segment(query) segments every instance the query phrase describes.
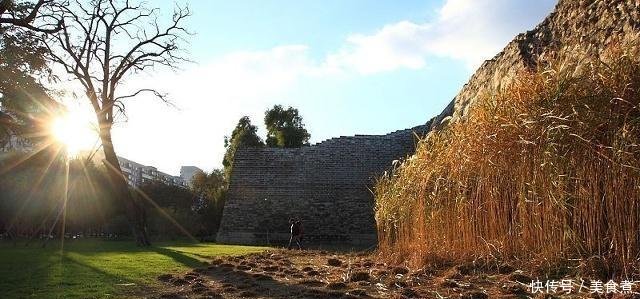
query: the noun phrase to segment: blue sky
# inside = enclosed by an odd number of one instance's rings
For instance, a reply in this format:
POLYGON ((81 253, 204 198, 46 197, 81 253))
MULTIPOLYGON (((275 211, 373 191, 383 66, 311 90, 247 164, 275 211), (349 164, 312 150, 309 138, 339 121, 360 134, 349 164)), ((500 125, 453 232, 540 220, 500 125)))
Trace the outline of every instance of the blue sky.
MULTIPOLYGON (((181 71, 158 70, 146 76, 129 79, 129 87, 152 87, 168 92, 177 108, 167 106, 150 98, 135 99, 128 104, 128 119, 118 123, 114 133, 116 149, 120 155, 176 175, 181 165, 193 165, 209 170, 220 166, 223 153, 223 137, 229 134, 241 116, 248 114, 264 136, 263 111, 275 104, 291 105, 299 109, 312 136, 312 144, 334 136, 361 134, 381 134, 422 124, 441 111, 451 100, 481 62, 494 56, 518 33, 531 29, 553 9, 556 0, 484 0, 394 1, 333 0, 326 1, 228 1, 197 0, 187 2, 193 13, 186 26, 196 33, 185 46, 195 63, 181 66, 181 71)), ((162 1, 160 8, 165 14, 173 11, 169 1, 162 1)))

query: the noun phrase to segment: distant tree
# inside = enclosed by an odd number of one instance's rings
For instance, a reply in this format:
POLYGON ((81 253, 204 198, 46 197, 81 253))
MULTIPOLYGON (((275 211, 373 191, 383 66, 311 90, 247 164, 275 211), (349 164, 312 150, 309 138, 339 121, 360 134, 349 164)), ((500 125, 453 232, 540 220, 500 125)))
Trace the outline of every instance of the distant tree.
POLYGON ((194 192, 203 197, 209 197, 211 198, 216 197, 220 190, 225 188, 226 184, 223 171, 216 169, 208 174, 201 171, 196 172, 193 177, 191 181, 192 188, 194 192))
POLYGON ((198 204, 194 207, 199 216, 202 227, 200 234, 212 236, 218 231, 226 198, 227 184, 223 171, 217 169, 209 173, 199 172, 194 175, 191 184, 192 188, 199 197, 198 204))
POLYGON ((154 204, 147 202, 147 207, 149 222, 149 230, 151 234, 173 239, 177 237, 184 237, 186 232, 190 235, 197 234, 200 220, 197 213, 194 208, 198 201, 198 197, 196 193, 189 189, 156 181, 143 184, 140 188, 145 195, 153 199, 154 204))
POLYGON ((251 124, 251 122, 248 116, 244 116, 239 120, 230 137, 225 136, 224 143, 226 150, 223 160, 223 162, 225 177, 228 179, 230 175, 236 151, 240 148, 247 147, 264 147, 264 143, 261 138, 257 134, 257 127, 251 124))
POLYGON ((116 118, 125 112, 125 102, 144 92, 151 93, 166 102, 166 95, 152 89, 141 89, 124 95, 119 88, 127 77, 161 66, 173 68, 185 60, 182 56, 180 44, 188 33, 182 23, 190 14, 188 9, 176 7, 171 20, 162 26, 158 20, 158 9, 147 9, 144 3, 135 3, 131 1, 105 0, 86 1, 75 1, 61 7, 62 15, 61 30, 45 39, 50 59, 64 69, 69 76, 81 84, 98 120, 99 133, 105 158, 105 163, 110 171, 110 176, 119 198, 126 207, 126 211, 136 242, 140 246, 149 246, 150 242, 146 232, 146 221, 143 206, 130 193, 118 161, 112 139, 111 131, 116 118))
POLYGON ((169 208, 175 212, 181 210, 190 210, 193 206, 197 198, 195 194, 190 190, 185 188, 167 184, 157 181, 151 181, 140 186, 140 189, 147 195, 154 200, 155 203, 160 206, 165 208, 169 208))
POLYGON ((264 119, 267 130, 267 136, 266 143, 269 147, 292 148, 308 145, 310 136, 304 125, 303 120, 297 109, 290 107, 286 110, 280 105, 276 105, 265 112, 265 119, 264 119))

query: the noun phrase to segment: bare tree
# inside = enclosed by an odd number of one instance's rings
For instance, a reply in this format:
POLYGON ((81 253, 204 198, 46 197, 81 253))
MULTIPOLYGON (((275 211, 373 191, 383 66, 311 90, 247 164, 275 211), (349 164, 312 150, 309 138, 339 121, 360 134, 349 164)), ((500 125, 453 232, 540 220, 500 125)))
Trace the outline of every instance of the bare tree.
POLYGON ((142 4, 135 4, 128 0, 92 0, 83 3, 76 1, 63 8, 61 30, 49 36, 45 41, 53 61, 64 68, 69 75, 83 86, 87 99, 92 106, 98 120, 100 136, 105 157, 105 161, 118 196, 123 201, 137 244, 141 246, 150 245, 146 230, 146 222, 143 205, 131 195, 119 164, 112 141, 111 129, 117 116, 125 113, 125 101, 146 92, 151 93, 166 102, 166 95, 152 89, 142 89, 125 94, 120 94, 118 88, 126 77, 161 66, 172 68, 185 61, 184 53, 179 46, 184 41, 184 37, 189 34, 181 24, 190 14, 188 8, 176 7, 170 22, 163 26, 158 21, 159 12, 157 8, 149 9, 142 4))
POLYGON ((26 28, 33 31, 45 33, 53 33, 61 29, 61 24, 56 12, 58 5, 64 6, 64 3, 51 0, 38 0, 35 4, 30 2, 15 3, 15 0, 0 0, 0 25, 9 25, 26 28))

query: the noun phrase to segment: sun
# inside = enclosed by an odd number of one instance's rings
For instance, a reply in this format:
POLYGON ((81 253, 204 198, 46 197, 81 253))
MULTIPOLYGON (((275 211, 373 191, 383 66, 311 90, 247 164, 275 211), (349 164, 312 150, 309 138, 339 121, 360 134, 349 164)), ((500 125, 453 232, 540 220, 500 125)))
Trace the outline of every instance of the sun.
POLYGON ((77 156, 83 152, 93 149, 97 143, 98 139, 98 135, 91 120, 91 115, 77 109, 71 109, 62 115, 55 118, 50 125, 51 133, 54 139, 65 148, 68 156, 77 156))

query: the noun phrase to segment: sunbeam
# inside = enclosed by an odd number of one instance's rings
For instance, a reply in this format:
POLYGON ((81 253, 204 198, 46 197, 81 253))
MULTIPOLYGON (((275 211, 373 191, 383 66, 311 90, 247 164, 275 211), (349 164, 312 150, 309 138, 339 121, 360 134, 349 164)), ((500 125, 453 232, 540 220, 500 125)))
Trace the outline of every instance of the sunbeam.
MULTIPOLYGON (((56 144, 54 140, 47 140, 37 145, 37 147, 21 156, 17 159, 8 161, 8 165, 2 165, 2 168, 0 168, 0 175, 3 175, 16 168, 35 156, 44 152, 49 149, 56 144)), ((61 150, 58 147, 57 151, 61 150)))
POLYGON ((28 196, 26 198, 22 203, 20 207, 17 211, 15 217, 10 221, 7 229, 11 231, 16 220, 20 216, 24 209, 32 199, 35 193, 41 185, 45 177, 48 173, 51 167, 58 157, 60 151, 59 147, 56 152, 51 156, 49 161, 44 169, 38 177, 33 187, 30 191, 28 196))
POLYGON ((62 207, 62 222, 60 230, 61 232, 60 237, 61 241, 60 248, 61 256, 64 252, 64 243, 66 231, 66 222, 67 206, 69 198, 68 199, 69 191, 69 161, 67 160, 65 164, 64 184, 63 195, 62 193, 63 199, 62 197, 63 202, 62 207))
MULTIPOLYGON (((93 198, 97 198, 98 197, 96 188, 94 183, 92 179, 87 170, 86 163, 84 159, 80 160, 81 165, 82 173, 86 179, 86 181, 89 187, 89 189, 93 198)), ((101 220, 104 220, 104 214, 102 209, 98 209, 99 215, 100 213, 101 220)))

